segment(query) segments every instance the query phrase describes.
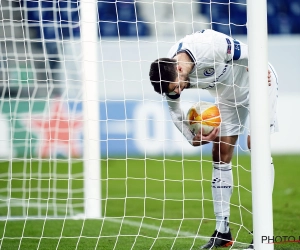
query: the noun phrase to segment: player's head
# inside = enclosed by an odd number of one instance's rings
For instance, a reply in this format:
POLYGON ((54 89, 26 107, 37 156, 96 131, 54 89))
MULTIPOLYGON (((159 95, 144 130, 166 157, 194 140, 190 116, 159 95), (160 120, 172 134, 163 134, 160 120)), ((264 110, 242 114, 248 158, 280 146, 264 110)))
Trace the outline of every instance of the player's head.
POLYGON ((186 88, 189 88, 190 84, 190 80, 187 72, 184 68, 176 59, 165 58, 161 58, 156 60, 151 64, 150 69, 149 75, 150 79, 155 91, 160 94, 169 93, 180 94, 181 91, 186 88))
POLYGON ((156 60, 151 64, 150 69, 149 75, 151 83, 154 88, 155 91, 160 94, 168 93, 169 92, 168 88, 170 83, 175 81, 178 75, 176 68, 177 62, 175 59, 167 58, 161 58, 156 60))

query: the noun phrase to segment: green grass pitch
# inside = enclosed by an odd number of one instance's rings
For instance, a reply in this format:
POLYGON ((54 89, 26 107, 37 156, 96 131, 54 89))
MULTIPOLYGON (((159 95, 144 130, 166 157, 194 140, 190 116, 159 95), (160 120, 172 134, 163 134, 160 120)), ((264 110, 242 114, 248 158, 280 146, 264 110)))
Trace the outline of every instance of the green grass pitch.
MULTIPOLYGON (((117 159, 101 160, 102 196, 102 213, 105 219, 89 220, 69 218, 83 211, 83 181, 82 176, 83 164, 77 160, 72 163, 61 161, 21 161, 0 163, 0 250, 24 249, 29 250, 37 249, 44 250, 58 249, 63 250, 118 249, 122 250, 131 249, 143 250, 152 249, 162 250, 167 249, 198 249, 212 233, 215 225, 210 185, 212 168, 209 157, 182 159, 178 158, 166 159, 159 158, 143 159, 117 159), (22 214, 31 217, 40 215, 41 219, 25 219, 19 218, 22 214), (6 220, 9 212, 12 219, 6 220), (55 215, 62 218, 54 219, 55 215), (7 197, 11 197, 8 204, 7 197)), ((274 235, 299 237, 300 233, 300 201, 299 197, 300 155, 275 155, 273 158, 275 166, 275 184, 273 194, 274 235)), ((249 155, 241 155, 233 161, 234 183, 234 190, 231 202, 231 227, 232 233, 237 242, 233 249, 243 249, 244 244, 251 241, 252 220, 251 207, 251 179, 249 155)), ((300 249, 300 243, 290 243, 288 244, 275 244, 274 249, 300 249)))

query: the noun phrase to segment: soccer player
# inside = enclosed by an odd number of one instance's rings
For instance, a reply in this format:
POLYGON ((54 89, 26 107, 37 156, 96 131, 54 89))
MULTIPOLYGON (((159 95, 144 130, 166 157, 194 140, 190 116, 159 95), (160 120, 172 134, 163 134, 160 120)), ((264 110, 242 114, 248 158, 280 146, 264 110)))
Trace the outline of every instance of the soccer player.
MULTIPOLYGON (((156 92, 165 95, 173 122, 186 138, 194 146, 200 146, 213 141, 212 157, 213 161, 212 188, 213 203, 216 220, 215 230, 207 244, 203 245, 201 249, 210 249, 216 247, 232 246, 232 238, 229 226, 230 210, 230 203, 233 181, 231 160, 238 135, 243 133, 246 121, 249 114, 249 90, 248 67, 248 50, 247 45, 224 34, 207 29, 186 36, 172 46, 166 58, 157 59, 151 65, 149 74, 150 80, 156 92), (220 110, 222 122, 220 128, 215 128, 210 134, 204 135, 200 130, 196 135, 190 131, 180 106, 180 95, 184 89, 204 89, 210 92, 215 98, 216 103, 220 110)), ((270 133, 277 131, 277 124, 276 107, 278 91, 277 74, 269 63, 269 69, 266 73, 266 82, 269 86, 270 108, 270 133)), ((274 170, 271 155, 270 158, 270 166, 272 170, 272 178, 274 178, 274 170)), ((250 135, 247 136, 247 143, 250 150, 250 135)))

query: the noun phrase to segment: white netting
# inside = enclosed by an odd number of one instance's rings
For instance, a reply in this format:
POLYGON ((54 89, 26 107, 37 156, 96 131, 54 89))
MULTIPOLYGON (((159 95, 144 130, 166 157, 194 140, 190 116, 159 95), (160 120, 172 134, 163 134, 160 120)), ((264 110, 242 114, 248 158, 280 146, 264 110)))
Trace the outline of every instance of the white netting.
MULTIPOLYGON (((98 15, 98 59, 97 63, 99 79, 100 138, 93 138, 101 144, 101 191, 97 190, 103 208, 100 220, 84 220, 84 183, 89 181, 84 178, 83 150, 83 133, 82 58, 80 38, 80 2, 75 0, 61 1, 40 1, 36 0, 4 1, 0 3, 1 17, 1 55, 0 59, 1 73, 1 127, 3 132, 1 143, 0 204, 3 227, 1 246, 5 249, 25 249, 30 245, 32 249, 78 249, 191 249, 204 243, 214 230, 215 222, 211 192, 211 145, 193 149, 172 123, 164 98, 153 92, 148 76, 150 63, 157 58, 166 56, 170 47, 182 36, 206 28, 212 28, 230 35, 241 35, 246 33, 246 8, 245 1, 161 1, 144 0, 98 1, 95 5, 98 15)), ((231 218, 232 232, 237 242, 247 242, 251 240, 249 233, 252 227, 249 156, 243 135, 238 143, 233 161, 234 183, 235 188, 231 206, 231 218)), ((196 90, 183 96, 183 107, 186 111, 197 100, 213 101, 205 91, 196 90)))

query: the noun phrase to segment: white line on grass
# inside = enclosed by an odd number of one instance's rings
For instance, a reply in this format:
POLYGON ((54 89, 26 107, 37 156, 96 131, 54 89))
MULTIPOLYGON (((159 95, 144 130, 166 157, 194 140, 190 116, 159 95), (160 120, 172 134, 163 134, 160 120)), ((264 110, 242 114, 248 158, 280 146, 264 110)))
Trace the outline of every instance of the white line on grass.
POLYGON ((209 238, 210 237, 207 237, 199 235, 194 235, 193 233, 186 231, 181 231, 179 232, 173 229, 162 227, 160 227, 142 222, 142 223, 137 222, 128 220, 127 218, 122 221, 122 219, 105 217, 107 218, 105 218, 103 219, 114 223, 118 223, 122 222, 122 224, 125 224, 134 227, 140 227, 151 230, 157 231, 161 231, 161 232, 173 235, 175 234, 176 236, 178 233, 178 236, 189 237, 197 238, 205 240, 209 238))
MULTIPOLYGON (((145 223, 141 223, 134 221, 126 219, 119 218, 105 217, 98 220, 108 221, 114 223, 122 223, 129 226, 136 227, 142 227, 147 229, 156 231, 160 230, 160 231, 168 234, 177 235, 178 231, 169 228, 165 228, 145 223)), ((0 216, 0 221, 7 220, 17 220, 40 219, 55 219, 59 218, 60 219, 64 218, 77 220, 81 219, 85 219, 84 215, 81 211, 77 211, 73 209, 74 216, 35 216, 0 216)), ((20 201, 20 199, 13 198, 9 199, 3 196, 0 196, 0 202, 3 201, 7 203, 7 206, 20 207, 28 207, 46 210, 54 210, 53 207, 45 203, 39 203, 30 201, 30 204, 26 201, 20 201)), ((186 237, 195 237, 203 239, 210 238, 203 236, 197 236, 190 232, 180 231, 179 235, 186 237)), ((66 213, 66 208, 56 207, 56 211, 62 214, 66 213)))
MULTIPOLYGON (((135 221, 119 218, 105 217, 103 218, 99 218, 99 220, 108 221, 114 223, 121 223, 129 226, 136 227, 140 228, 141 227, 149 230, 158 231, 172 235, 177 235, 178 237, 182 237, 197 238, 202 240, 206 240, 210 238, 206 236, 196 235, 191 232, 185 231, 180 230, 179 234, 178 231, 170 228, 161 227, 149 224, 143 222, 141 223, 135 221)), ((72 219, 74 220, 85 219, 84 215, 81 211, 71 210, 77 215, 71 216, 42 216, 38 217, 32 216, 11 216, 13 217, 7 216, 0 216, 0 221, 13 220, 42 220, 49 219, 53 220, 58 219, 72 219)), ((31 202, 29 203, 24 201, 20 201, 20 199, 14 198, 9 199, 3 196, 0 196, 0 202, 6 202, 8 207, 12 205, 15 207, 25 207, 23 206, 37 208, 47 210, 55 210, 47 204, 43 203, 31 202)), ((235 242, 234 245, 240 249, 245 246, 245 243, 235 242)), ((66 208, 57 207, 55 211, 62 213, 66 213, 66 208)), ((235 250, 232 247, 231 250, 235 250)))

